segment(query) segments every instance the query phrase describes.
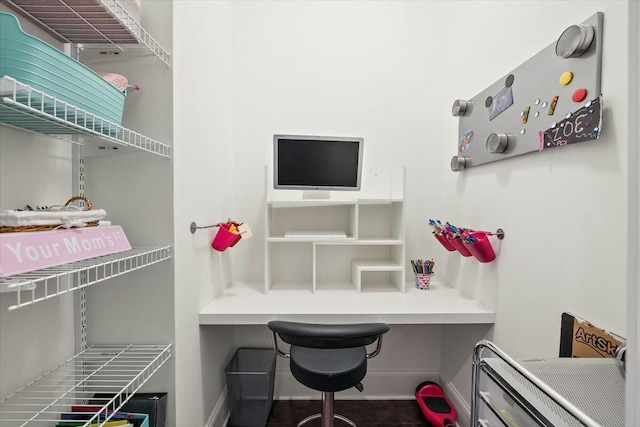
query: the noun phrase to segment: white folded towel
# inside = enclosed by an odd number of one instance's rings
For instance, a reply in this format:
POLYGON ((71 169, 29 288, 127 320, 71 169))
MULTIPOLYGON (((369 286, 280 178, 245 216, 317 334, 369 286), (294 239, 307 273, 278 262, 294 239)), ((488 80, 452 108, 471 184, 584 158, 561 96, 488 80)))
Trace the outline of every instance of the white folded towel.
POLYGON ((8 210, 0 212, 0 226, 9 226, 13 227, 26 226, 49 225, 56 225, 61 228, 84 227, 88 222, 100 220, 106 216, 106 211, 101 209, 84 211, 74 210, 67 210, 53 211, 47 210, 25 211, 8 210))

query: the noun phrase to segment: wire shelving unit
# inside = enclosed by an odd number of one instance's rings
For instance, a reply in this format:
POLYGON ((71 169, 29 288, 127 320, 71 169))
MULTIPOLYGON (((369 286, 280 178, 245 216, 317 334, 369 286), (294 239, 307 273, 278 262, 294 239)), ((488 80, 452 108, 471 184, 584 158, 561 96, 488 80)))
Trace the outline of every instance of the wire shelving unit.
POLYGON ((170 245, 162 247, 140 247, 124 252, 103 256, 59 266, 40 270, 0 279, 0 292, 4 293, 15 292, 15 304, 9 306, 9 310, 13 310, 27 306, 71 292, 160 262, 171 258, 170 245))
POLYGON ((165 157, 170 157, 170 146, 162 143, 109 121, 24 84, 9 76, 5 76, 0 79, 0 91, 2 98, 0 105, 0 122, 6 125, 34 132, 50 135, 74 143, 79 143, 71 139, 68 135, 80 135, 94 137, 117 145, 134 148, 165 157))
MULTIPOLYGON (((0 292, 3 299, 9 299, 8 311, 25 307, 78 290, 80 301, 81 330, 79 339, 81 351, 57 367, 43 374, 24 387, 0 400, 0 427, 48 427, 69 416, 74 406, 82 405, 81 412, 74 411, 74 416, 80 415, 83 426, 100 427, 112 418, 123 406, 171 357, 171 344, 143 345, 138 344, 87 346, 85 294, 86 287, 172 258, 170 245, 149 247, 137 247, 132 250, 17 275, 0 279, 0 292)), ((116 0, 0 0, 27 17, 62 42, 72 44, 72 53, 78 48, 87 55, 104 50, 127 53, 134 52, 159 58, 166 66, 170 66, 170 53, 116 0)), ((170 158, 170 146, 121 126, 29 86, 9 76, 0 76, 0 124, 61 139, 79 145, 109 145, 148 152, 166 158, 170 158)), ((80 188, 85 187, 81 172, 80 188)))
POLYGON ((85 426, 93 426, 98 427, 104 425, 128 400, 171 356, 171 345, 125 345, 121 346, 92 346, 74 356, 61 365, 43 375, 6 398, 0 401, 0 426, 5 427, 50 426, 63 419, 72 416, 80 417, 85 426), (78 410, 72 412, 72 406, 82 405, 78 410))
POLYGON ((81 2, 65 0, 49 0, 45 3, 31 0, 4 0, 10 5, 46 29, 63 42, 81 44, 104 44, 112 46, 121 51, 125 50, 121 45, 132 46, 139 45, 158 58, 166 65, 170 65, 170 55, 164 47, 153 38, 150 34, 130 12, 117 0, 86 0, 81 2))

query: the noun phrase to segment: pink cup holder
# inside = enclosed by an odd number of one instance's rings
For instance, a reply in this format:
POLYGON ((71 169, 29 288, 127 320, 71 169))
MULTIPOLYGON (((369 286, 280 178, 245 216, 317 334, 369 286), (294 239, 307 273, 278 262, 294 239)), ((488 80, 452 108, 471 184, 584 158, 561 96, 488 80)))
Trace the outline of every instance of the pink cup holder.
POLYGON ((433 233, 434 236, 441 244, 446 250, 451 252, 456 250, 456 249, 444 235, 441 235, 433 233))
POLYGON ((487 263, 493 261, 496 257, 495 253, 486 233, 477 232, 479 233, 471 233, 472 236, 478 240, 474 243, 469 243, 463 242, 464 246, 479 262, 483 263, 487 263))
POLYGON ((450 237, 452 238, 448 238, 448 240, 451 244, 462 256, 467 257, 468 257, 472 256, 472 254, 463 244, 460 238, 456 238, 450 237))
POLYGON ((230 224, 220 224, 217 232, 211 244, 211 247, 216 250, 221 252, 225 250, 229 247, 232 247, 240 240, 241 236, 240 234, 229 231, 230 224))

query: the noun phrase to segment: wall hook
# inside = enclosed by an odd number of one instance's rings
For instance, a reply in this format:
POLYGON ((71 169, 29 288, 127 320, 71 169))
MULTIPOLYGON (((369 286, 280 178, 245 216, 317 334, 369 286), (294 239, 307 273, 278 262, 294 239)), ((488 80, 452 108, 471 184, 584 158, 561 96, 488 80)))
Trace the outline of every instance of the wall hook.
POLYGON ((217 227, 220 225, 218 224, 211 225, 205 226, 197 226, 195 222, 192 222, 190 225, 190 230, 191 234, 193 234, 195 233, 197 229, 204 229, 208 228, 217 227))
MULTIPOLYGON (((194 234, 195 233, 197 229, 204 229, 209 228, 218 227, 222 224, 220 223, 212 225, 202 226, 196 226, 198 225, 194 222, 193 221, 190 225, 190 230, 191 234, 194 234)), ((228 218, 227 223, 229 223, 231 222, 231 218, 228 218)))

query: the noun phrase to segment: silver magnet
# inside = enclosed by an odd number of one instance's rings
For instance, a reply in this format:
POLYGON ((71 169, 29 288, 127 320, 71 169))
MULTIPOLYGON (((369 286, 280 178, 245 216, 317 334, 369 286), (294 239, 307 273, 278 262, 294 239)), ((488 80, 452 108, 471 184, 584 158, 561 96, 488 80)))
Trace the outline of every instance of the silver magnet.
POLYGON ((524 135, 526 133, 526 129, 523 129, 519 132, 524 135))
POLYGON ((502 153, 506 150, 508 143, 509 139, 507 134, 503 133, 491 133, 488 137, 486 143, 486 149, 491 153, 502 153))
POLYGON ((455 118, 456 117, 464 116, 467 110, 467 101, 459 99, 458 99, 454 101, 452 108, 452 114, 455 118))
POLYGON ((548 104, 546 101, 542 103, 542 107, 545 108, 549 105, 548 104))
POLYGON ((455 172, 459 172, 465 169, 468 157, 458 156, 453 156, 450 163, 451 170, 455 172))
POLYGON ((586 24, 581 24, 577 25, 573 25, 565 29, 556 42, 555 51, 557 56, 561 58, 576 58, 582 56, 590 46, 593 40, 595 33, 593 26, 586 24))
POLYGON ((539 116, 539 112, 537 110, 534 114, 534 117, 538 117, 539 116))

